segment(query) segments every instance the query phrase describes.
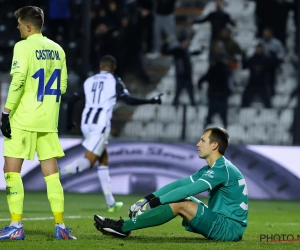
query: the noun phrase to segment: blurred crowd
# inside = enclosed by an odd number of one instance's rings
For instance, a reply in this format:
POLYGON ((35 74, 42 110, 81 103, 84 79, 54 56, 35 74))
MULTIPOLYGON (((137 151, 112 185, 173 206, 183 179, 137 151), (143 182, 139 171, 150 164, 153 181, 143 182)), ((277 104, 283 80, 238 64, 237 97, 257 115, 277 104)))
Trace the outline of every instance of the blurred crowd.
POLYGON ((206 22, 211 22, 211 32, 209 62, 209 68, 206 74, 201 77, 198 82, 198 86, 200 90, 203 82, 208 82, 208 94, 209 108, 205 126, 211 123, 211 119, 215 113, 219 113, 225 127, 227 126, 227 115, 228 99, 233 90, 234 82, 232 75, 239 65, 245 69, 249 69, 250 75, 242 97, 241 107, 250 107, 255 98, 260 98, 265 108, 271 108, 271 99, 275 94, 276 74, 278 69, 284 60, 286 51, 287 25, 288 16, 290 11, 294 11, 294 18, 296 28, 297 26, 297 19, 298 1, 292 2, 284 0, 248 0, 256 2, 255 14, 257 31, 256 34, 258 42, 252 55, 247 55, 241 48, 237 41, 233 39, 232 35, 236 22, 223 8, 224 1, 220 0, 215 0, 215 10, 205 16, 193 22, 199 24, 206 22))

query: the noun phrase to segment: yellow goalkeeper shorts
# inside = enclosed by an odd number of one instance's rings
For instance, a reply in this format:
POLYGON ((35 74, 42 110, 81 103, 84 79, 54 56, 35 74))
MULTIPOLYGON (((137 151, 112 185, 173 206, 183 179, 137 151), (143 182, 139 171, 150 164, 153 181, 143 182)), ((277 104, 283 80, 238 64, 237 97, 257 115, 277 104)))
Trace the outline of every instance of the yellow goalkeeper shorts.
POLYGON ((4 142, 4 156, 14 158, 33 160, 34 158, 34 153, 37 152, 38 160, 45 160, 53 158, 59 158, 64 156, 64 153, 59 141, 58 137, 58 133, 54 132, 36 132, 28 131, 16 128, 11 128, 11 134, 13 138, 9 139, 5 137, 4 142))

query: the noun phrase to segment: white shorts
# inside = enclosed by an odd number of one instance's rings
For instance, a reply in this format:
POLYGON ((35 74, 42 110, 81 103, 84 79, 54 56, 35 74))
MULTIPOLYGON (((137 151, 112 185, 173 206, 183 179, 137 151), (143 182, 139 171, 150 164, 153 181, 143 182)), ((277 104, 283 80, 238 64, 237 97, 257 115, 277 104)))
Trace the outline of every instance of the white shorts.
POLYGON ((110 127, 100 127, 102 126, 91 124, 93 125, 85 124, 81 126, 81 129, 85 139, 84 140, 82 144, 87 150, 99 156, 101 156, 108 142, 108 138, 110 134, 110 127))

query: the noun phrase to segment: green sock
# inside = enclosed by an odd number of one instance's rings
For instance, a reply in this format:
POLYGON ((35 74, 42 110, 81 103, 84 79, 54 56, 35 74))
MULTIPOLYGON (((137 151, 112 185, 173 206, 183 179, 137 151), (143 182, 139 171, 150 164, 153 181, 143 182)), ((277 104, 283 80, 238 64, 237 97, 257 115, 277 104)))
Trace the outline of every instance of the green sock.
POLYGON ((124 221, 124 224, 122 228, 123 232, 126 232, 138 229, 156 226, 163 224, 169 221, 175 217, 173 212, 169 204, 165 204, 167 205, 161 205, 155 208, 148 211, 134 219, 129 219, 124 221))

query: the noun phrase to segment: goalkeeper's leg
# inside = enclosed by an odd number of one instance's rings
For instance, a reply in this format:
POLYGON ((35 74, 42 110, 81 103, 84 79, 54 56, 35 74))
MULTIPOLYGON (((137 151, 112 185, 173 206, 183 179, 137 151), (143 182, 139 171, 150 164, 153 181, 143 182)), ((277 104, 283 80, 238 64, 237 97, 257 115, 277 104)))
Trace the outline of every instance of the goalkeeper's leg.
POLYGON ((183 201, 181 202, 173 203, 159 206, 152 209, 140 215, 134 219, 130 220, 131 219, 125 220, 122 228, 123 232, 125 232, 148 227, 157 226, 165 223, 176 217, 178 215, 182 216, 186 221, 190 221, 196 215, 198 208, 198 203, 191 201, 183 201))

